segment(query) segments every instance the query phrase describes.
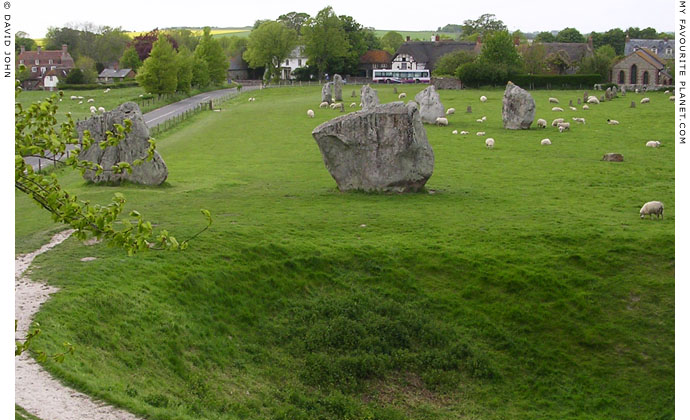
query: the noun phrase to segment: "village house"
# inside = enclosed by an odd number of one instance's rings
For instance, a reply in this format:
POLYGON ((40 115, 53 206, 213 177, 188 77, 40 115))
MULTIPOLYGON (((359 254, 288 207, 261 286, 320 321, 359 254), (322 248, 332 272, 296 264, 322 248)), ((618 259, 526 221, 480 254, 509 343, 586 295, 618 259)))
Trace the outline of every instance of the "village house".
POLYGON ((675 45, 675 40, 666 38, 664 39, 631 39, 626 35, 624 55, 628 56, 636 51, 640 49, 647 49, 663 60, 674 59, 675 45))
POLYGON ((67 49, 67 45, 63 45, 61 50, 44 50, 39 46, 36 51, 26 51, 23 45, 17 58, 17 66, 24 65, 30 73, 28 77, 23 83, 23 88, 28 90, 35 89, 46 89, 53 90, 57 84, 56 80, 60 78, 64 78, 71 69, 74 68, 74 61, 67 49), (48 79, 46 85, 46 78, 48 79), (48 73, 54 70, 54 72, 48 73))
POLYGON ((432 41, 424 41, 410 42, 408 37, 406 42, 401 45, 393 56, 391 69, 396 70, 416 70, 427 69, 433 71, 437 62, 443 55, 457 51, 466 51, 473 54, 479 54, 481 47, 481 38, 474 42, 450 41, 441 41, 438 36, 434 36, 432 41))
POLYGON ((301 45, 294 48, 286 59, 281 68, 281 79, 286 80, 291 80, 295 78, 292 73, 295 69, 300 68, 306 66, 307 58, 304 53, 304 47, 305 46, 301 45))
POLYGON ((361 75, 367 78, 372 78, 374 69, 390 69, 392 64, 392 56, 389 52, 382 50, 371 50, 363 54, 360 58, 358 67, 361 73, 361 75))
POLYGON ((611 81, 629 90, 643 88, 667 85, 671 84, 673 77, 666 68, 666 61, 652 51, 645 48, 639 48, 613 65, 611 72, 611 81))
POLYGON ((102 83, 107 83, 120 82, 129 79, 133 80, 136 76, 136 74, 132 69, 127 68, 123 69, 104 69, 98 76, 98 81, 102 83))

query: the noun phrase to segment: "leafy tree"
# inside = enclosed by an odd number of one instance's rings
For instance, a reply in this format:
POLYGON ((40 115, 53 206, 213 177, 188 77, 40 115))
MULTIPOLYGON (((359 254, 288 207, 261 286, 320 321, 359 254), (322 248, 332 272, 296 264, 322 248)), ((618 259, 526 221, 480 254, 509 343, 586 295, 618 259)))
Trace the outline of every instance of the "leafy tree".
POLYGON ((522 60, 515 47, 511 35, 506 31, 498 31, 489 34, 486 39, 482 48, 479 58, 481 62, 492 66, 501 67, 507 70, 511 70, 516 71, 521 69, 522 65, 522 60))
POLYGON ((595 50, 594 56, 584 58, 579 68, 578 73, 587 74, 600 74, 603 80, 609 80, 610 73, 613 62, 616 56, 615 51, 610 45, 604 45, 595 50))
POLYGON ((483 14, 478 19, 474 20, 469 19, 464 21, 462 29, 463 36, 468 36, 477 33, 483 38, 488 34, 492 32, 503 31, 507 31, 507 26, 500 20, 496 19, 494 14, 483 14))
MULTIPOLYGON (((136 211, 131 211, 128 218, 121 218, 126 198, 120 193, 116 193, 107 205, 91 204, 64 190, 56 176, 34 171, 23 159, 30 157, 53 158, 68 155, 64 162, 70 168, 82 171, 88 170, 121 172, 131 170, 132 166, 152 158, 156 143, 151 140, 147 154, 134 162, 121 162, 111 168, 103 168, 97 164, 79 159, 78 154, 82 147, 88 148, 93 142, 87 130, 81 140, 74 137, 75 125, 69 113, 66 122, 58 125, 55 116, 57 112, 59 95, 54 95, 44 101, 35 103, 25 109, 19 101, 15 101, 15 188, 22 193, 26 194, 41 207, 50 213, 56 223, 64 223, 75 229, 75 236, 83 240, 90 236, 106 240, 112 245, 123 248, 130 254, 151 249, 185 249, 188 245, 188 240, 179 242, 164 229, 155 237, 151 222, 147 221, 136 211), (74 151, 67 152, 69 146, 74 147, 74 151)), ((103 148, 118 144, 131 128, 131 122, 127 119, 124 126, 117 125, 114 132, 109 132, 106 140, 98 144, 103 148)), ((202 210, 208 221, 205 231, 211 223, 210 212, 202 210)), ((15 98, 21 93, 18 81, 15 90, 15 98)))
POLYGON ((288 57, 290 53, 297 44, 297 34, 295 30, 289 28, 280 22, 272 21, 268 21, 263 23, 256 29, 250 33, 246 51, 243 53, 243 57, 253 69, 264 65, 266 69, 265 75, 266 81, 277 81, 280 77, 280 69, 284 60, 288 57))
POLYGON ((392 54, 396 54, 395 53, 405 41, 403 37, 400 33, 393 31, 388 31, 381 39, 382 48, 392 54))
POLYGON ((616 52, 616 55, 623 55, 625 47, 625 39, 626 35, 620 28, 616 28, 605 32, 600 39, 600 44, 594 44, 594 47, 597 48, 602 45, 606 45, 607 44, 613 47, 616 52))
POLYGON ((571 43, 583 43, 586 41, 584 37, 577 29, 573 28, 566 28, 561 30, 556 37, 556 42, 571 43))
POLYGON ((253 30, 258 28, 262 23, 269 21, 269 19, 259 19, 255 21, 252 28, 253 30))
POLYGON ((439 27, 437 30, 438 32, 455 33, 461 33, 463 29, 463 25, 457 24, 448 24, 443 27, 439 27))
POLYGON ((546 70, 546 62, 545 64, 546 50, 543 44, 538 43, 534 43, 531 45, 521 45, 520 48, 525 70, 529 74, 543 74, 546 70))
POLYGON ((157 28, 149 32, 133 38, 130 45, 135 48, 142 62, 148 58, 155 42, 162 36, 166 37, 176 51, 178 47, 177 41, 170 35, 161 33, 157 28))
POLYGON ((199 88, 203 88, 207 87, 210 83, 210 79, 208 69, 208 65, 205 60, 195 55, 194 54, 192 62, 192 85, 199 88))
POLYGON ((71 28, 63 27, 64 28, 49 27, 44 40, 44 45, 46 50, 60 50, 63 44, 66 44, 71 54, 76 54, 80 53, 81 42, 80 44, 81 36, 80 31, 71 28))
POLYGON ((534 42, 545 43, 551 43, 556 42, 556 37, 550 32, 539 32, 535 38, 534 42))
POLYGON ((191 30, 182 28, 184 29, 178 29, 166 30, 166 34, 172 37, 176 42, 178 47, 178 52, 180 47, 184 46, 190 51, 194 51, 197 46, 199 42, 199 37, 194 34, 191 30))
POLYGON ((95 37, 93 49, 88 55, 93 58, 96 62, 106 66, 113 64, 121 57, 125 49, 130 42, 131 41, 128 35, 123 32, 121 28, 104 27, 100 29, 101 32, 95 37))
POLYGON ((197 57, 205 61, 207 65, 210 83, 215 85, 219 85, 225 82, 227 77, 228 62, 218 41, 213 38, 210 33, 211 28, 207 26, 203 30, 203 34, 197 47, 194 52, 195 57, 197 57))
POLYGON ((309 20, 307 24, 302 29, 305 46, 305 53, 309 57, 308 64, 315 66, 321 75, 327 72, 333 73, 336 63, 345 59, 350 51, 350 46, 341 21, 334 13, 332 7, 328 6, 317 13, 315 17, 309 20))
POLYGON ((140 86, 144 88, 147 92, 154 93, 159 95, 164 94, 174 93, 178 85, 177 80, 176 57, 172 45, 162 33, 154 44, 149 56, 143 63, 137 76, 136 79, 140 86))
POLYGON ((85 80, 84 75, 81 69, 75 67, 75 68, 71 69, 66 78, 65 77, 65 82, 69 84, 84 84, 85 80))
POLYGON ((334 69, 334 72, 345 74, 358 74, 359 61, 360 57, 370 50, 380 48, 380 42, 372 30, 364 28, 355 19, 350 16, 344 15, 338 16, 350 47, 347 54, 339 67, 334 69))
POLYGON ((37 45, 35 41, 29 37, 27 33, 22 31, 18 31, 15 35, 15 52, 17 56, 20 53, 22 45, 26 51, 31 51, 36 50, 37 45))
POLYGON ((474 61, 476 55, 466 51, 459 51, 452 52, 444 55, 439 58, 433 71, 434 75, 454 75, 459 67, 467 63, 474 61))
POLYGON ((287 27, 294 30, 298 35, 301 35, 301 30, 302 26, 306 24, 310 17, 309 14, 305 13, 290 12, 279 16, 277 21, 283 24, 287 27))
POLYGON ((96 69, 96 65, 95 60, 87 56, 80 56, 75 62, 75 67, 80 69, 83 75, 83 83, 88 84, 95 83, 97 79, 98 74, 96 69))
POLYGON ((546 63, 549 69, 554 70, 558 72, 558 74, 565 74, 568 68, 570 68, 572 64, 569 56, 564 50, 560 50, 556 52, 549 54, 546 58, 546 63))
POLYGON ((194 64, 192 52, 185 46, 181 46, 176 56, 177 78, 177 86, 176 90, 179 92, 188 92, 191 88, 193 76, 193 66, 194 64))
POLYGON ((17 71, 16 75, 16 79, 22 82, 26 81, 31 75, 30 69, 23 65, 20 65, 17 71))
POLYGON ((136 50, 134 47, 129 47, 123 52, 122 56, 119 61, 119 68, 130 68, 136 72, 141 67, 142 63, 136 50))

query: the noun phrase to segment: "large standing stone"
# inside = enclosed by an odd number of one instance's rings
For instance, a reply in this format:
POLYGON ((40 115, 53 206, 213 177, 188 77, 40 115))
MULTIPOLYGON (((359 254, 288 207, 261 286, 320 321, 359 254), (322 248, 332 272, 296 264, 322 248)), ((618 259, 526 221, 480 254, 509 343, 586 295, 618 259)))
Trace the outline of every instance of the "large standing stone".
POLYGON ((376 90, 372 89, 369 85, 363 85, 360 91, 360 97, 362 105, 362 109, 365 110, 374 107, 379 104, 379 99, 376 90))
POLYGON ((607 101, 608 101, 612 100, 614 96, 613 93, 612 89, 609 87, 608 87, 605 92, 605 97, 607 101))
POLYGON ((321 151, 325 165, 341 191, 357 190, 387 192, 410 192, 419 191, 433 173, 434 155, 425 132, 416 103, 394 102, 377 106, 333 119, 316 127, 312 133, 321 151))
POLYGON ((333 82, 334 84, 334 100, 337 101, 341 101, 343 100, 342 93, 343 81, 342 77, 338 74, 336 74, 335 73, 333 82))
POLYGON ((445 108, 441 102, 440 97, 434 85, 431 85, 415 96, 415 100, 419 105, 419 112, 422 122, 432 124, 436 123, 436 119, 440 117, 445 117, 445 108))
POLYGON ((506 87, 503 98, 502 115, 504 128, 509 129, 529 129, 534 119, 536 111, 536 104, 533 98, 528 92, 509 81, 506 87))
POLYGON ((328 82, 323 85, 322 90, 322 95, 321 102, 328 102, 329 104, 333 102, 332 90, 333 82, 328 82))
POLYGON ((121 162, 127 162, 131 164, 138 159, 145 159, 149 146, 149 132, 138 105, 133 102, 127 102, 122 104, 117 108, 102 115, 97 115, 87 120, 78 122, 76 128, 80 139, 82 139, 84 131, 88 130, 94 142, 90 147, 80 153, 79 158, 100 164, 106 170, 98 176, 93 170, 87 170, 84 174, 84 179, 97 183, 104 182, 119 183, 124 180, 139 184, 152 185, 159 185, 166 180, 168 173, 167 168, 161 156, 155 151, 152 161, 145 161, 140 165, 132 166, 133 170, 131 174, 125 171, 118 174, 111 171, 111 167, 121 162), (131 130, 118 145, 101 149, 98 143, 106 139, 106 131, 115 132, 115 124, 124 125, 124 119, 129 119, 132 123, 131 130))
POLYGON ((624 158, 622 154, 612 153, 608 153, 603 156, 602 160, 604 161, 623 162, 624 158))

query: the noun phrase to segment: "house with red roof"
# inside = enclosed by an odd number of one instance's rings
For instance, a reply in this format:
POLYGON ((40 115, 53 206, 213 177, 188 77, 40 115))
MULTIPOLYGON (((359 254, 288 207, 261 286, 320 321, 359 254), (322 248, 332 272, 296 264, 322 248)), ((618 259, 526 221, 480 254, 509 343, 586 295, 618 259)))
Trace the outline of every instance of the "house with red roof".
POLYGON ((23 89, 45 89, 52 90, 56 88, 57 84, 56 80, 62 78, 66 77, 67 73, 75 66, 73 59, 67 50, 67 45, 62 45, 62 50, 44 50, 39 46, 36 51, 26 51, 23 45, 17 58, 17 66, 23 65, 29 70, 30 74, 23 84, 23 89))
POLYGON ((393 56, 388 52, 384 50, 371 50, 368 51, 360 57, 358 68, 365 77, 370 78, 373 76, 373 69, 389 69, 391 68, 393 56))

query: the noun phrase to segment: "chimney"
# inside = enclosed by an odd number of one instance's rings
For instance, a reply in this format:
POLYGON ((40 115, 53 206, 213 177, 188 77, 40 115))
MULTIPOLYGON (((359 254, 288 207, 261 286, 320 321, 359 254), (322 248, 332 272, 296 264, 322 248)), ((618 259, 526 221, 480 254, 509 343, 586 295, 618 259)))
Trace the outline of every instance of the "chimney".
POLYGON ((61 59, 64 60, 67 58, 68 50, 68 45, 66 44, 62 44, 62 48, 61 59))
POLYGON ((406 37, 406 42, 410 42, 411 39, 409 35, 407 36, 406 37))
POLYGON ((669 38, 666 36, 665 38, 664 36, 664 41, 667 42, 668 42, 669 38))
POLYGON ((436 42, 440 41, 440 37, 439 35, 435 35, 435 40, 436 42))
POLYGON ((24 53, 25 51, 25 47, 26 46, 22 45, 20 47, 20 53, 24 53))
POLYGON ((625 41, 627 44, 630 40, 630 38, 628 34, 626 33, 625 41))
POLYGON ((41 50, 41 46, 37 46, 37 54, 40 54, 41 50))

